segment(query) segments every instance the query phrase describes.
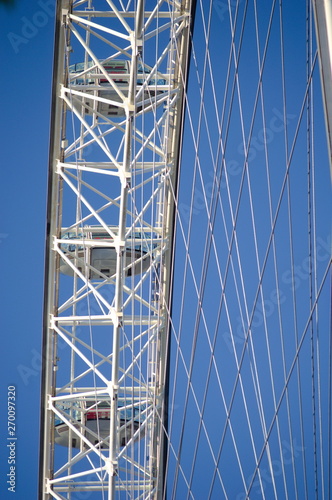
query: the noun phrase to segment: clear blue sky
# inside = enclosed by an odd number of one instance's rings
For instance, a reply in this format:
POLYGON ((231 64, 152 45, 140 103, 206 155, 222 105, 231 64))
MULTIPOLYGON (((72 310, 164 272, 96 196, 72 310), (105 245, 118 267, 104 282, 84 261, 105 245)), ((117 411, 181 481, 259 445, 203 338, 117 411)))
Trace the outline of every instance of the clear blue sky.
POLYGON ((16 6, 10 10, 0 5, 0 27, 1 93, 2 97, 0 191, 1 218, 0 224, 1 286, 0 311, 2 350, 0 397, 0 495, 2 499, 13 498, 13 494, 7 491, 6 478, 9 467, 7 463, 7 385, 16 385, 17 431, 17 478, 16 499, 26 498, 37 499, 37 480, 39 425, 40 371, 41 334, 43 291, 45 218, 52 68, 53 60, 53 39, 54 19, 50 14, 55 2, 44 2, 16 0, 16 6))

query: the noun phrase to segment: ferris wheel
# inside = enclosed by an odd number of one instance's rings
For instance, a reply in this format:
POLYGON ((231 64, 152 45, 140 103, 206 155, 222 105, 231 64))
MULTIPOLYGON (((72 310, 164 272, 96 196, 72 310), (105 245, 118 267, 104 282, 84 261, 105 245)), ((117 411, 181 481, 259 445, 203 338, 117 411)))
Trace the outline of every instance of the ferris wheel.
POLYGON ((39 499, 216 499, 329 498, 332 448, 331 409, 331 341, 328 334, 330 254, 328 240, 327 175, 331 152, 331 40, 330 3, 308 5, 295 21, 293 8, 271 0, 262 6, 256 1, 197 2, 193 0, 57 0, 49 172, 43 354, 39 499), (299 49, 292 38, 307 42, 292 59, 287 48, 299 49), (289 19, 294 23, 288 36, 289 19))
POLYGON ((108 498, 118 498, 119 491, 137 498, 162 498, 165 421, 166 376, 174 223, 174 203, 176 192, 191 19, 191 2, 134 2, 125 8, 121 2, 64 2, 57 4, 56 36, 50 163, 50 184, 48 222, 47 300, 45 307, 45 357, 43 397, 45 409, 42 417, 43 451, 42 496, 64 498, 78 491, 100 491, 108 498))

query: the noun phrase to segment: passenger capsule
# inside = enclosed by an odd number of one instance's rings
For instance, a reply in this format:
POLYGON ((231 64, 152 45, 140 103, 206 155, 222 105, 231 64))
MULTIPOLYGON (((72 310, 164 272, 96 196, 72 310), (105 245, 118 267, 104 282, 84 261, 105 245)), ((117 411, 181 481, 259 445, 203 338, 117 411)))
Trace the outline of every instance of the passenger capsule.
MULTIPOLYGON (((80 429, 80 431, 91 443, 96 444, 101 443, 101 448, 106 448, 110 445, 108 440, 110 432, 110 404, 107 402, 100 402, 96 405, 95 401, 85 401, 80 408, 77 404, 72 410, 73 424, 76 429, 80 429)), ((144 419, 140 414, 140 408, 136 406, 132 408, 119 408, 119 413, 120 429, 119 440, 120 446, 124 446, 133 436, 133 435, 139 428, 144 419)), ((69 427, 64 421, 56 416, 55 425, 55 443, 62 446, 69 446, 69 427)), ((74 448, 80 448, 80 438, 73 430, 71 433, 71 446, 74 448)), ((67 414, 70 410, 65 410, 67 414)), ((141 407, 141 411, 145 408, 141 407)), ((140 434, 139 438, 143 437, 140 434)))
MULTIPOLYGON (((71 262, 82 274, 90 279, 102 279, 113 276, 116 272, 117 252, 112 239, 109 234, 95 227, 91 227, 84 230, 84 233, 64 232, 62 235, 62 240, 68 240, 68 243, 61 243, 61 249, 71 262), (93 245, 96 240, 105 240, 105 245, 93 245)), ((137 232, 127 240, 126 246, 124 251, 125 259, 124 263, 126 276, 136 275, 144 272, 149 268, 151 259, 151 253, 155 245, 149 245, 144 237, 144 234, 137 232)), ((60 271, 64 274, 74 276, 74 271, 69 263, 62 259, 60 265, 60 271)))
MULTIPOLYGON (((94 62, 90 60, 87 64, 83 63, 78 63, 74 64, 69 67, 69 80, 70 88, 84 92, 108 100, 120 103, 122 102, 121 96, 114 88, 109 81, 94 62)), ((166 80, 157 76, 157 79, 153 77, 149 78, 150 69, 139 64, 137 74, 137 86, 141 86, 146 82, 146 88, 140 97, 136 102, 136 111, 140 111, 143 105, 143 101, 148 101, 153 97, 165 91, 166 80)), ((115 85, 126 98, 128 97, 128 92, 130 76, 130 62, 125 60, 112 60, 102 63, 102 66, 110 76, 115 85)), ((81 104, 74 101, 74 106, 81 109, 83 104, 84 108, 86 114, 92 114, 91 108, 105 116, 123 116, 125 112, 124 108, 113 103, 97 101, 79 97, 81 104)))

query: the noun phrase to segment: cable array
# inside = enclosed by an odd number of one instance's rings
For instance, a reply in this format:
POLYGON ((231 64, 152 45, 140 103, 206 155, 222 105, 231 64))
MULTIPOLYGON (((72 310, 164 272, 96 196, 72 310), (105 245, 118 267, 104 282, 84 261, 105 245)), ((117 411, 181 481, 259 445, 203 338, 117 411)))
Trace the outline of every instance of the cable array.
POLYGON ((179 195, 177 206, 177 231, 173 291, 171 390, 167 498, 226 498, 239 500, 246 498, 328 498, 330 487, 330 437, 326 443, 322 436, 331 434, 329 391, 331 366, 329 310, 330 238, 326 201, 329 195, 323 184, 329 184, 327 155, 317 149, 324 123, 319 98, 320 83, 311 5, 303 7, 272 1, 261 5, 255 1, 198 2, 192 47, 179 195))

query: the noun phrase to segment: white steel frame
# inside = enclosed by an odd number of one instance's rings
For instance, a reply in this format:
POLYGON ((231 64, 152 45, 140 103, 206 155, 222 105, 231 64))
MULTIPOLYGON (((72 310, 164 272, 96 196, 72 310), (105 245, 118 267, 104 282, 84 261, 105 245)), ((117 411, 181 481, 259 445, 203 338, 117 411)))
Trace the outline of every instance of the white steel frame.
POLYGON ((320 63, 321 81, 323 101, 325 116, 327 136, 331 174, 332 176, 332 0, 312 0, 313 9, 315 20, 318 50, 320 63))
MULTIPOLYGON (((174 206, 183 114, 183 94, 187 72, 191 1, 128 1, 125 7, 120 0, 78 1, 58 0, 57 10, 48 212, 48 242, 44 326, 44 359, 42 389, 40 498, 71 499, 80 491, 91 491, 91 498, 163 498, 163 474, 164 406, 170 296, 174 206), (109 403, 109 432, 106 438, 97 432, 93 440, 87 431, 85 414, 86 401, 109 403), (111 276, 100 273, 100 279, 90 279, 89 249, 98 247, 116 249, 116 268, 111 276), (89 61, 93 66, 90 72, 102 74, 115 99, 100 93, 99 80, 80 85, 70 74, 69 65, 89 61), (130 61, 130 70, 120 85, 101 63, 112 58, 130 61), (68 448, 55 443, 55 425, 60 419, 68 427, 68 448), (120 116, 104 116, 97 104, 117 106, 123 110, 120 116), (75 258, 66 251, 68 241, 62 237, 67 230, 77 235, 70 242, 75 248, 75 258), (127 255, 132 256, 141 272, 129 277, 127 255), (94 225, 102 228, 108 237, 101 240, 93 239, 94 225), (61 275, 60 266, 65 262, 73 276, 61 275), (140 257, 133 252, 136 245, 146 250, 140 257), (138 67, 146 73, 138 84, 138 67)), ((79 78, 85 79, 88 72, 83 70, 79 78)))

